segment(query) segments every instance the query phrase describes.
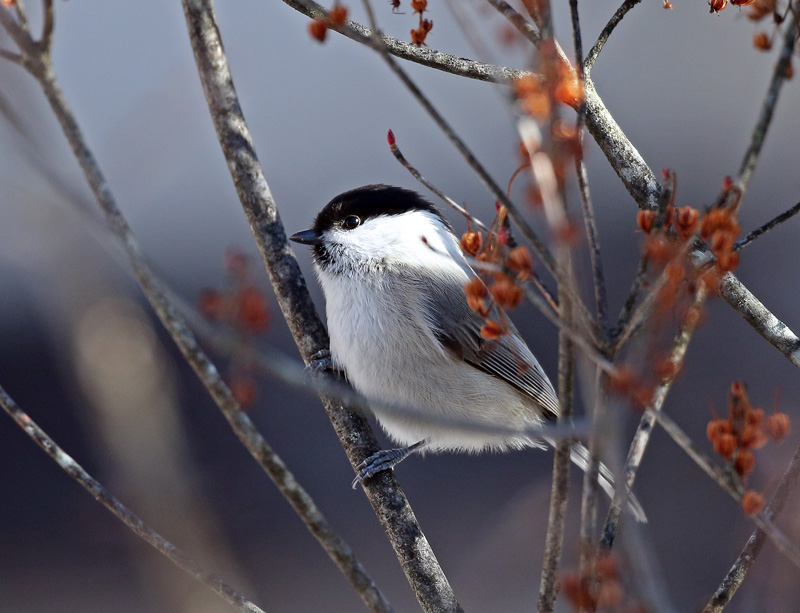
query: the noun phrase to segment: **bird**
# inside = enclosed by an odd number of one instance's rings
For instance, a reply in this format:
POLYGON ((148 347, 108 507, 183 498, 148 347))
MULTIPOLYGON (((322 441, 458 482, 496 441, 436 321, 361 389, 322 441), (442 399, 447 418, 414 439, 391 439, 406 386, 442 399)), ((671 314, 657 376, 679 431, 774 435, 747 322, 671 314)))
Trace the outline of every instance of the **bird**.
MULTIPOLYGON (((476 277, 449 222, 433 204, 414 191, 381 183, 354 188, 333 198, 318 214, 311 229, 292 234, 291 241, 311 246, 315 271, 324 293, 330 348, 315 356, 315 362, 341 372, 356 391, 366 398, 384 432, 401 447, 379 451, 359 466, 352 486, 396 465, 413 453, 505 451, 556 444, 532 430, 557 420, 560 410, 558 398, 549 378, 517 330, 497 305, 492 306, 492 318, 505 321, 505 333, 491 340, 480 335, 486 319, 470 307, 463 287, 476 277), (414 412, 392 410, 391 406, 414 407, 414 412), (475 427, 457 427, 463 421, 475 427)), ((571 448, 571 459, 585 470, 590 452, 576 441, 571 448)), ((600 464, 600 486, 613 497, 613 476, 607 466, 600 464)), ((628 505, 637 519, 644 520, 642 507, 632 495, 628 505)))

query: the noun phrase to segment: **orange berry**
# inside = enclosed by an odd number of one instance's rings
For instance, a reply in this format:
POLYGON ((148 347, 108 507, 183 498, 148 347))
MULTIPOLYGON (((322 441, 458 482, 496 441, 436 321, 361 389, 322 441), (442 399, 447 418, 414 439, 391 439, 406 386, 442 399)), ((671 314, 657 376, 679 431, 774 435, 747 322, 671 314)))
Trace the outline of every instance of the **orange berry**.
POLYGON ((766 32, 757 32, 753 37, 753 44, 756 49, 763 51, 768 51, 772 46, 772 42, 766 32))
POLYGON ((323 21, 319 20, 315 20, 309 23, 308 28, 310 35, 315 39, 320 42, 324 42, 327 32, 328 27, 323 21))
POLYGON ((778 442, 782 441, 790 432, 791 428, 790 418, 788 414, 779 412, 774 412, 767 420, 767 430, 771 438, 778 442))
POLYGON ((497 304, 503 308, 513 308, 519 305, 523 296, 523 290, 517 285, 507 276, 501 275, 489 289, 489 290, 497 304))
POLYGON ((742 501, 742 505, 744 512, 748 515, 754 515, 761 511, 764 505, 764 499, 763 495, 753 490, 748 490, 744 495, 742 501))
POLYGON ((731 434, 726 434, 724 433, 719 435, 713 443, 715 452, 727 461, 731 457, 736 448, 736 438, 731 434))
POLYGON ((347 18, 348 10, 347 8, 339 4, 335 4, 331 9, 328 16, 328 20, 330 24, 337 26, 343 26, 346 22, 347 18))
POLYGON ((737 473, 740 477, 745 477, 753 470, 755 462, 755 458, 752 452, 748 450, 742 450, 737 455, 734 466, 737 473))

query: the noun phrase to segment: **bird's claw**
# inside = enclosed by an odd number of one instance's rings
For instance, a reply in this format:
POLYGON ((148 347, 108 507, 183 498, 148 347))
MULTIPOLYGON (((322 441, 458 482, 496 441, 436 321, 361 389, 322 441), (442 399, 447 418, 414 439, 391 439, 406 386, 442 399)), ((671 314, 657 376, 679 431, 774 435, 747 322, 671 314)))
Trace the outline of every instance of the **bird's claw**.
POLYGON ((395 449, 380 450, 366 459, 357 466, 357 474, 351 485, 354 490, 357 485, 383 471, 392 469, 399 463, 407 457, 411 452, 408 448, 399 448, 395 449))
POLYGON ((329 349, 322 349, 312 355, 307 366, 305 368, 305 375, 314 375, 331 372, 334 370, 331 353, 329 349))

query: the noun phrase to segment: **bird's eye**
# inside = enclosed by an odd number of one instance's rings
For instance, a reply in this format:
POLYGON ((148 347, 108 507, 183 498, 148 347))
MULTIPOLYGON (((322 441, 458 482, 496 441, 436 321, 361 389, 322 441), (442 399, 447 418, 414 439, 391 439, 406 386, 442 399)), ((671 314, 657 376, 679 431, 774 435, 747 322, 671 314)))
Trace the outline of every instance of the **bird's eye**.
POLYGON ((343 227, 346 229, 351 230, 357 227, 361 223, 361 219, 355 215, 350 215, 345 218, 343 222, 343 227))

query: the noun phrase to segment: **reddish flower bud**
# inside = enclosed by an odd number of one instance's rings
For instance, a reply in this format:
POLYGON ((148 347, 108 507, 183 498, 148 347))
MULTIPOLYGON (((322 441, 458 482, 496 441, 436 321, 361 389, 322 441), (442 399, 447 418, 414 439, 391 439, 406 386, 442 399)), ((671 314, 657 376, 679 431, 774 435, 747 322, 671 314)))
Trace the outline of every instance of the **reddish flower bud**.
POLYGON ((763 495, 753 490, 748 490, 744 495, 742 501, 742 507, 744 512, 748 515, 753 515, 760 512, 764 505, 764 499, 763 495))
POLYGON ((772 42, 766 32, 757 32, 753 37, 753 44, 756 49, 763 51, 768 51, 772 46, 772 42))
POLYGON ((314 20, 309 23, 308 28, 310 35, 315 39, 320 42, 324 42, 327 32, 328 27, 323 21, 319 20, 314 20))
POLYGON ((790 418, 788 414, 779 412, 774 412, 767 420, 767 430, 771 438, 778 442, 782 441, 790 432, 791 428, 790 418))

